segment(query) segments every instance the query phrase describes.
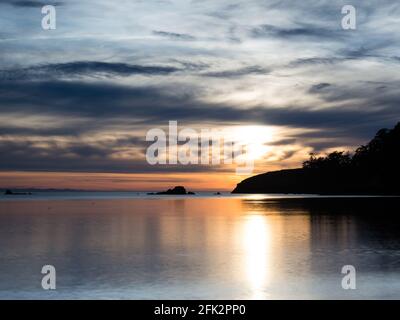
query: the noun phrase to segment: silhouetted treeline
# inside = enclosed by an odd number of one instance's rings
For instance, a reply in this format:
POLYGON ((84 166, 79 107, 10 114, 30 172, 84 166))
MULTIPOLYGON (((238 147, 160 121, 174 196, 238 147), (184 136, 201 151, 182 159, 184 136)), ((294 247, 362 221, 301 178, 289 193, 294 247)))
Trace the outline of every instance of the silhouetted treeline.
POLYGON ((317 156, 313 153, 309 160, 303 163, 303 168, 299 169, 276 171, 256 176, 245 180, 238 184, 233 193, 305 193, 328 194, 379 194, 396 195, 400 194, 400 123, 392 129, 381 129, 367 145, 359 147, 352 156, 349 152, 334 151, 326 156, 317 156))
POLYGON ((313 154, 311 154, 310 159, 303 163, 303 168, 308 169, 313 169, 334 170, 344 168, 351 166, 352 162, 352 158, 348 152, 343 152, 335 151, 324 157, 317 157, 313 154))

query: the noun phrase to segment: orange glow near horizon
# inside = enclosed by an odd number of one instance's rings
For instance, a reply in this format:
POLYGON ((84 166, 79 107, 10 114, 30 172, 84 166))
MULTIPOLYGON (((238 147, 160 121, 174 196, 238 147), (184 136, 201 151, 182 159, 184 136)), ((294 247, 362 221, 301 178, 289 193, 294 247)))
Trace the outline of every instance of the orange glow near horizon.
MULTIPOLYGON (((6 171, 0 172, 0 188, 13 188, 68 189, 116 191, 158 191, 181 185, 192 191, 232 191, 238 183, 247 178, 264 172, 299 167, 313 149, 302 146, 295 141, 289 144, 280 145, 280 141, 296 135, 296 131, 291 129, 268 126, 247 125, 247 126, 238 125, 227 127, 221 127, 221 130, 228 141, 236 142, 240 145, 246 146, 245 154, 239 155, 232 161, 225 161, 225 150, 220 149, 221 163, 209 169, 201 168, 202 172, 196 172, 196 168, 190 167, 186 169, 194 172, 172 172, 177 168, 171 167, 170 172, 114 173, 99 172, 95 173, 84 172, 90 165, 84 161, 81 172, 55 172, 43 171, 6 171), (251 166, 255 168, 249 175, 237 175, 237 169, 251 166)), ((137 163, 146 163, 145 155, 132 147, 128 152, 126 148, 114 150, 113 156, 107 159, 110 163, 115 162, 115 169, 122 163, 121 167, 129 167, 126 162, 131 159, 137 163)), ((44 154, 52 154, 52 148, 56 145, 60 148, 65 145, 67 149, 74 142, 66 140, 58 140, 53 138, 48 141, 36 140, 30 137, 28 141, 34 141, 34 146, 44 154)), ((102 147, 101 141, 108 141, 109 137, 87 137, 84 141, 86 146, 102 147)), ((68 154, 74 161, 75 165, 78 158, 68 154)), ((90 161, 98 161, 97 157, 90 161)), ((149 164, 149 171, 153 170, 149 164)), ((133 169, 135 165, 133 161, 132 165, 133 169)), ((195 128, 199 132, 200 128, 195 128)))
POLYGON ((239 182, 247 177, 233 174, 235 173, 150 173, 143 174, 127 173, 89 173, 51 172, 0 172, 0 188, 40 188, 69 189, 109 191, 157 191, 164 190, 179 185, 183 185, 186 189, 196 191, 232 191, 239 182))

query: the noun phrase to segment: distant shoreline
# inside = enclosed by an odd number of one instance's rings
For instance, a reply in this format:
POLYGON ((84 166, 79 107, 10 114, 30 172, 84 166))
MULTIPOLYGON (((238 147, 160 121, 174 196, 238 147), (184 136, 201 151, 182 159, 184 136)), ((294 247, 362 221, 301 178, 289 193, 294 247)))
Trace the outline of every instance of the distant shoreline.
POLYGON ((29 195, 23 195, 7 196, 2 194, 0 197, 0 202, 41 201, 108 201, 136 201, 178 200, 228 200, 226 199, 252 201, 267 200, 291 200, 296 199, 301 200, 310 199, 374 199, 395 199, 400 198, 400 196, 384 195, 328 195, 306 194, 233 194, 226 192, 219 195, 209 192, 200 192, 195 195, 149 195, 144 192, 115 192, 117 191, 107 192, 57 192, 53 193, 49 192, 45 192, 29 195))

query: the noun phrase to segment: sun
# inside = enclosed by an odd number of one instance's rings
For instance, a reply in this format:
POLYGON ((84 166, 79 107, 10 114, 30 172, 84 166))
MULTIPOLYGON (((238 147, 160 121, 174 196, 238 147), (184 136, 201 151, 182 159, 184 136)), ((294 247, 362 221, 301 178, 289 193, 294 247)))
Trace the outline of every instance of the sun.
POLYGON ((247 147, 246 156, 254 160, 261 159, 271 150, 271 146, 268 145, 269 142, 273 141, 275 134, 275 128, 268 126, 261 126, 251 125, 247 126, 237 126, 232 129, 232 140, 247 147))

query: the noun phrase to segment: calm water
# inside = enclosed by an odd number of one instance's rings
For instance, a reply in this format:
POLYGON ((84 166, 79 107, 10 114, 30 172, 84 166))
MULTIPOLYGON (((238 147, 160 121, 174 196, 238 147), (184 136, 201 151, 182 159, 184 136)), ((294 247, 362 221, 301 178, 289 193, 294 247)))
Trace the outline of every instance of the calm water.
POLYGON ((213 198, 209 197, 146 198, 138 196, 134 198, 105 196, 76 198, 60 197, 32 200, 12 198, 0 202, 0 298, 43 299, 53 298, 158 299, 277 299, 377 298, 400 299, 400 200, 392 198, 271 198, 262 196, 213 198), (46 264, 55 265, 57 272, 57 290, 50 292, 41 289, 41 267, 46 264), (357 290, 343 290, 341 268, 345 265, 354 265, 357 270, 357 290))

